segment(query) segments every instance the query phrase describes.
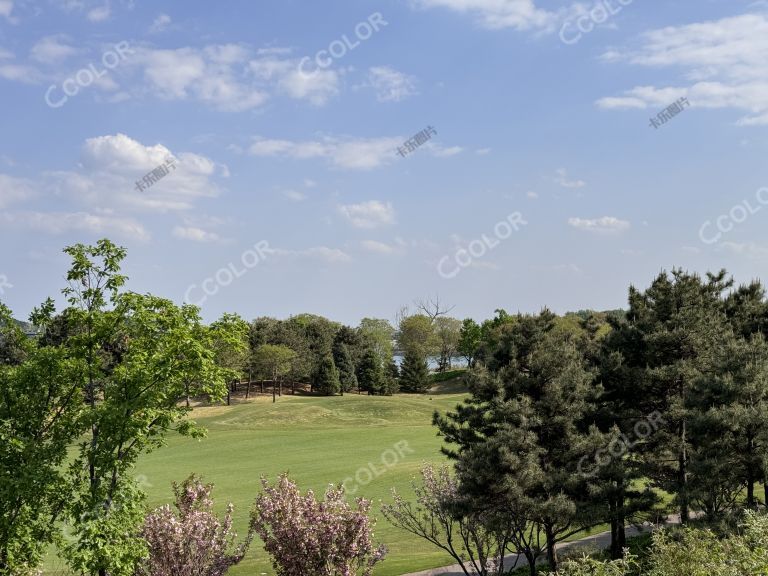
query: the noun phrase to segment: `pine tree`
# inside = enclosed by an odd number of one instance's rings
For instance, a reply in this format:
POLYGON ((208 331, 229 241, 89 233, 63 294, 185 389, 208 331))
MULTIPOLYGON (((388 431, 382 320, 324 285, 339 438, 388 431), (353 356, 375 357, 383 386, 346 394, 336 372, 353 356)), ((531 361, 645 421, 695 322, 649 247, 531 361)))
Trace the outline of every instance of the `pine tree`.
POLYGON ((400 387, 403 391, 417 393, 423 393, 427 391, 430 385, 429 378, 429 370, 427 360, 421 357, 413 351, 408 351, 405 355, 402 366, 400 378, 400 387))
POLYGON ((315 386, 318 392, 323 395, 330 396, 337 394, 341 389, 339 378, 339 372, 333 360, 332 356, 328 353, 320 362, 315 377, 315 386))
POLYGON ((366 391, 371 395, 377 395, 382 393, 385 378, 381 362, 379 356, 373 349, 369 349, 364 353, 357 371, 357 378, 359 383, 360 389, 366 391))
POLYGON ((333 360, 339 372, 339 379, 342 394, 350 391, 356 388, 358 383, 354 365, 348 346, 343 342, 338 340, 334 343, 333 350, 333 360))
MULTIPOLYGON (((554 315, 546 310, 536 317, 519 317, 504 339, 511 362, 494 374, 479 370, 470 377, 471 397, 453 413, 435 417, 435 422, 448 442, 457 445, 444 451, 457 460, 457 470, 462 486, 472 508, 486 511, 512 526, 527 525, 545 538, 547 555, 551 570, 557 570, 556 544, 594 522, 595 510, 586 496, 584 475, 578 472, 578 463, 583 455, 581 448, 587 444, 587 435, 581 430, 595 390, 593 383, 595 376, 573 334, 557 329, 554 315)), ((535 556, 541 553, 540 545, 531 541, 525 555, 535 556)), ((533 564, 531 574, 537 573, 533 564)))

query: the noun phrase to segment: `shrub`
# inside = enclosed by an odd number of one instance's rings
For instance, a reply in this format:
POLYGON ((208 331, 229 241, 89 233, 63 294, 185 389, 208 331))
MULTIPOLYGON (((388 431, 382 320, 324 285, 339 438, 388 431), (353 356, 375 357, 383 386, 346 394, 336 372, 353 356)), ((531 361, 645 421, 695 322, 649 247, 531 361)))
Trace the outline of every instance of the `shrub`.
POLYGON ((149 549, 149 558, 136 570, 139 576, 220 576, 226 573, 230 567, 238 563, 243 559, 254 534, 250 531, 244 543, 235 546, 237 535, 232 529, 232 517, 233 507, 230 503, 222 522, 213 514, 212 485, 204 485, 199 477, 192 475, 179 486, 174 483, 176 513, 167 505, 153 511, 145 519, 143 534, 149 549))
POLYGON ((273 558, 273 565, 279 576, 350 576, 359 574, 370 576, 375 564, 382 560, 386 552, 384 546, 374 547, 372 543, 374 523, 368 517, 370 502, 361 498, 356 499, 357 505, 354 509, 346 502, 343 487, 328 487, 323 501, 317 501, 311 489, 303 496, 296 485, 283 473, 274 487, 262 477, 263 492, 257 499, 251 518, 251 527, 262 539, 265 549, 273 558))

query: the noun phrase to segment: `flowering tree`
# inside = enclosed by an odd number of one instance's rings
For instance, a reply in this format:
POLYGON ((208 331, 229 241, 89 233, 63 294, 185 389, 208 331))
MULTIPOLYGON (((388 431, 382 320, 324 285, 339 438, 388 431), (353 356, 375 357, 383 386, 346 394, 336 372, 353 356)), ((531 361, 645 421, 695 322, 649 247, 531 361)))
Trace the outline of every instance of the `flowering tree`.
POLYGON ((372 543, 374 522, 368 517, 370 502, 361 498, 356 499, 357 507, 353 508, 346 502, 344 488, 329 486, 322 501, 317 501, 311 489, 303 496, 296 485, 284 473, 273 487, 262 477, 263 492, 257 499, 251 518, 251 526, 263 541, 266 550, 272 557, 274 566, 279 576, 343 576, 370 575, 375 564, 383 559, 387 549, 382 545, 375 548, 372 543))
POLYGON ((149 558, 138 570, 139 576, 222 576, 229 568, 242 560, 253 537, 251 530, 244 542, 235 546, 236 533, 232 529, 232 517, 233 505, 229 504, 224 520, 220 521, 213 513, 212 484, 204 485, 199 477, 192 475, 180 485, 174 483, 176 513, 167 505, 153 511, 146 517, 143 531, 149 550, 149 558))
POLYGON ((393 489, 394 503, 382 506, 382 512, 391 524, 427 541, 451 555, 457 562, 465 575, 498 576, 508 573, 509 565, 505 566, 505 553, 520 551, 534 567, 536 560, 541 553, 541 538, 536 528, 512 515, 506 514, 501 518, 492 511, 479 512, 467 507, 460 497, 458 480, 452 475, 447 465, 436 469, 431 465, 424 465, 421 470, 422 483, 412 483, 416 496, 415 504, 406 500, 393 489))

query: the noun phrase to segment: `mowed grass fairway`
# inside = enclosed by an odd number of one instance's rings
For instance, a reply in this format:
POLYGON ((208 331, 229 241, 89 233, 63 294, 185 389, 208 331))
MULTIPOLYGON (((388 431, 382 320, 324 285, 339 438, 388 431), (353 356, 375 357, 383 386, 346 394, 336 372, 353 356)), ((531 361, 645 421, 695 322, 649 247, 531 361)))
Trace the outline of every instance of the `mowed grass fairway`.
MULTIPOLYGON (((216 484, 213 495, 220 514, 231 501, 235 506, 235 525, 239 535, 246 533, 250 508, 261 488, 260 478, 263 474, 273 481, 286 470, 304 491, 310 488, 321 495, 329 483, 340 483, 371 462, 382 470, 382 452, 405 440, 413 451, 356 493, 373 501, 372 512, 378 520, 375 532, 376 540, 386 544, 391 552, 374 573, 378 576, 392 576, 452 563, 450 557, 388 524, 380 512, 380 500, 389 501, 391 487, 411 496, 410 484, 423 462, 441 463, 445 460, 438 450, 442 442, 431 423, 432 412, 450 410, 465 397, 452 391, 446 394, 379 397, 351 395, 329 398, 284 395, 276 404, 264 397, 238 405, 196 408, 191 417, 208 429, 208 438, 199 441, 172 435, 165 447, 142 458, 135 472, 147 478, 148 505, 152 508, 172 501, 171 481, 179 482, 192 472, 202 475, 205 481, 216 484)), ((245 560, 228 573, 234 576, 275 575, 261 541, 255 540, 245 560)), ((48 564, 48 574, 56 573, 63 563, 52 557, 48 564)))

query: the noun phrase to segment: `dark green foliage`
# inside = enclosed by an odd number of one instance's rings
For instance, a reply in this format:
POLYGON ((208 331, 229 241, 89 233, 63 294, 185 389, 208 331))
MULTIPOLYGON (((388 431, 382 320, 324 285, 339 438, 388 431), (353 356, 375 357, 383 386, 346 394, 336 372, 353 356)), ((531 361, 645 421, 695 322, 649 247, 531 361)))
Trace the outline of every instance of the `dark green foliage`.
POLYGON ((405 355, 401 369, 400 380, 400 389, 405 392, 420 393, 426 392, 430 386, 429 370, 427 361, 423 358, 413 351, 408 351, 405 355))
POLYGON ((342 392, 348 392, 354 390, 358 385, 357 377, 355 371, 355 366, 349 351, 348 344, 338 337, 333 346, 333 361, 338 369, 340 386, 342 392))
POLYGON ((357 377, 359 384, 361 390, 367 392, 372 395, 380 395, 384 393, 386 388, 386 377, 378 354, 373 349, 369 349, 363 356, 357 370, 357 377))
POLYGON ((315 374, 314 385, 318 393, 327 396, 335 395, 341 391, 341 387, 339 379, 339 372, 337 369, 332 356, 328 353, 321 361, 315 374))

